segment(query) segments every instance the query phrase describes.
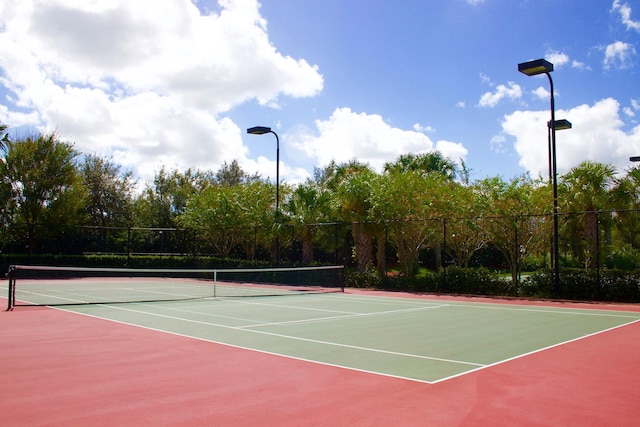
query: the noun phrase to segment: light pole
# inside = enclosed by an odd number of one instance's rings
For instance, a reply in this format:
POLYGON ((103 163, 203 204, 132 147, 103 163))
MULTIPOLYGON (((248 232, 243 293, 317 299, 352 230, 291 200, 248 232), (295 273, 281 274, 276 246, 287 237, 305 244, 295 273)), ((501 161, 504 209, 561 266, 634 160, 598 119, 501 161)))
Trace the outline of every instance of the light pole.
MULTIPOLYGON (((549 179, 550 184, 553 180, 555 168, 552 164, 552 150, 551 131, 552 127, 554 127, 556 131, 559 130, 572 129, 572 123, 565 119, 555 120, 555 126, 551 126, 553 125, 551 121, 547 122, 548 134, 548 157, 549 179)), ((551 267, 554 268, 555 262, 553 255, 555 251, 553 241, 555 241, 555 237, 551 243, 551 267)))
POLYGON ((528 76, 544 74, 548 77, 550 88, 550 101, 551 119, 548 123, 551 133, 551 164, 552 174, 553 196, 553 249, 554 291, 556 297, 559 293, 559 257, 558 206, 557 183, 556 143, 556 127, 558 124, 555 119, 555 106, 553 80, 550 74, 554 69, 553 64, 544 59, 539 59, 518 64, 518 71, 528 76))
MULTIPOLYGON (((276 150, 276 216, 276 224, 279 220, 279 151, 279 138, 276 132, 272 131, 270 127, 257 126, 246 129, 248 134, 258 135, 262 135, 268 133, 272 133, 276 138, 277 149, 276 150)), ((280 258, 279 255, 279 243, 278 230, 276 230, 276 234, 275 238, 276 242, 275 253, 276 261, 276 265, 279 265, 280 258)))
MULTIPOLYGON (((552 180, 553 173, 552 164, 552 156, 551 137, 551 133, 552 123, 547 121, 548 133, 548 159, 549 177, 550 183, 552 180)), ((565 119, 555 120, 555 131, 561 130, 570 129, 572 128, 572 123, 565 119)))

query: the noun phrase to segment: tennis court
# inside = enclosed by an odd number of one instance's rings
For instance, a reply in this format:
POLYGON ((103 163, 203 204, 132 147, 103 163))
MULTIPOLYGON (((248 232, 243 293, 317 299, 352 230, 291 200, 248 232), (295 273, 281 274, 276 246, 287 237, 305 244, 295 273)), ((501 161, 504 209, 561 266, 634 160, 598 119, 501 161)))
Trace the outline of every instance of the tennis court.
POLYGON ((468 372, 638 321, 639 313, 575 310, 511 305, 475 304, 455 302, 437 302, 350 295, 316 294, 310 295, 269 297, 245 299, 241 298, 209 299, 192 301, 76 306, 67 309, 75 312, 222 344, 334 366, 429 383, 437 382, 468 372))
MULTIPOLYGON (((222 292, 226 285, 218 283, 222 295, 214 296, 208 291, 195 297, 166 301, 64 305, 54 311, 68 322, 107 322, 116 328, 134 329, 151 336, 199 343, 199 351, 220 352, 220 345, 250 363, 253 356, 257 365, 263 357, 285 361, 275 374, 278 379, 270 393, 279 393, 282 377, 290 375, 304 376, 329 370, 340 378, 374 378, 374 382, 399 381, 412 391, 417 387, 444 387, 484 375, 502 372, 506 364, 511 369, 549 355, 564 353, 563 357, 554 358, 553 363, 580 364, 587 353, 579 349, 586 345, 598 354, 593 347, 621 334, 637 342, 640 311, 634 306, 594 306, 575 304, 547 304, 414 296, 383 293, 369 294, 352 290, 345 292, 318 293, 292 288, 279 295, 264 292, 258 297, 238 297, 235 292, 222 292)), ((76 279, 65 282, 74 286, 54 296, 70 304, 69 299, 90 299, 104 297, 105 279, 84 279, 80 288, 76 279)), ((14 312, 5 312, 2 318, 35 316, 54 309, 18 306, 14 312)), ((637 415, 639 396, 634 387, 628 396, 618 396, 618 400, 637 415)), ((637 366, 628 375, 638 374, 639 353, 622 355, 637 366)), ((533 374, 527 367, 514 378, 519 381, 533 374)), ((361 414, 360 425, 376 425, 365 414, 361 414)), ((74 349, 88 344, 73 341, 73 336, 68 336, 74 349)), ((140 288, 140 281, 133 280, 125 286, 140 288)), ((272 424, 267 415, 259 425, 272 424)), ((393 405, 388 408, 390 417, 396 410, 393 405)), ((375 389, 375 393, 384 395, 385 389, 375 389)), ((128 363, 126 358, 120 362, 121 369, 128 363)), ((161 280, 153 286, 166 286, 161 280)), ((253 378, 240 378, 250 384, 253 378)), ((544 371, 544 364, 533 368, 544 371)), ((564 366, 568 373, 575 367, 564 366)), ((314 390, 314 384, 308 384, 309 390, 314 390)), ((292 420, 288 425, 300 425, 292 420)), ((341 398, 335 396, 337 406, 341 398)))

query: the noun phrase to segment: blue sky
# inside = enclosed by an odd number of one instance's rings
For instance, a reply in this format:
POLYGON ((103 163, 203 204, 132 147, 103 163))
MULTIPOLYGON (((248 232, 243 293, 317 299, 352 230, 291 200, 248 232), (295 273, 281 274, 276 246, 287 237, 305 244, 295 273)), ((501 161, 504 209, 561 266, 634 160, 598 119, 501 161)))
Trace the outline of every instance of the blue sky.
POLYGON ((629 156, 640 155, 640 4, 632 0, 346 0, 197 0, 116 0, 88 2, 80 0, 21 1, 0 3, 0 121, 12 127, 16 134, 30 130, 55 131, 82 151, 109 156, 147 181, 160 167, 214 169, 235 159, 248 171, 275 176, 275 137, 247 135, 245 129, 256 125, 269 126, 280 135, 282 180, 296 184, 311 175, 314 167, 355 158, 379 170, 383 164, 407 152, 419 153, 437 149, 457 163, 462 159, 471 170, 472 180, 499 175, 508 178, 527 172, 534 176, 547 174, 547 122, 549 118, 549 86, 546 77, 529 77, 517 72, 517 63, 544 57, 553 63, 557 116, 572 121, 574 129, 558 132, 558 167, 561 174, 586 159, 611 163, 621 171, 630 167, 629 156))

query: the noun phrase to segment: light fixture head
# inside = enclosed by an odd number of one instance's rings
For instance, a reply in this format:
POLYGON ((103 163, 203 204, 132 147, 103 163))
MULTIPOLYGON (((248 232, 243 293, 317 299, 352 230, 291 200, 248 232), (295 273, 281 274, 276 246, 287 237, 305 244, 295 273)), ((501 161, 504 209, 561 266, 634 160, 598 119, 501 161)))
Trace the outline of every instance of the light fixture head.
POLYGON ((632 162, 640 162, 640 156, 633 156, 628 159, 632 162))
MULTIPOLYGON (((572 123, 565 119, 555 120, 555 127, 554 125, 555 130, 562 130, 571 129, 572 127, 572 123)), ((549 128, 553 127, 552 126, 552 122, 550 121, 547 123, 549 128)))
POLYGON ((271 128, 262 126, 255 126, 257 127, 248 128, 247 131, 248 134, 262 135, 263 134, 269 133, 271 132, 271 128))
POLYGON ((552 63, 544 59, 538 59, 536 60, 530 61, 518 64, 518 71, 529 76, 552 72, 554 68, 552 63))

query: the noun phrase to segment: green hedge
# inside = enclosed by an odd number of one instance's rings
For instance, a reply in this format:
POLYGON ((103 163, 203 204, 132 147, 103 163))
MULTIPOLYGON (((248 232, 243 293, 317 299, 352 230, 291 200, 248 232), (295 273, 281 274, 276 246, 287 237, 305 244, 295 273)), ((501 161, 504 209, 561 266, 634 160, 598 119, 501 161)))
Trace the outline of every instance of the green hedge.
POLYGON ((589 301, 640 302, 640 270, 628 271, 602 269, 599 274, 596 270, 573 269, 561 269, 559 288, 556 294, 552 272, 540 272, 526 276, 515 285, 510 278, 484 268, 466 268, 450 267, 437 272, 429 271, 417 278, 407 278, 400 275, 381 277, 372 269, 362 272, 349 269, 345 272, 345 286, 350 287, 379 289, 396 291, 440 293, 495 296, 589 301))

